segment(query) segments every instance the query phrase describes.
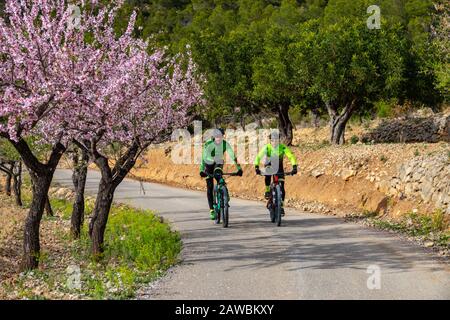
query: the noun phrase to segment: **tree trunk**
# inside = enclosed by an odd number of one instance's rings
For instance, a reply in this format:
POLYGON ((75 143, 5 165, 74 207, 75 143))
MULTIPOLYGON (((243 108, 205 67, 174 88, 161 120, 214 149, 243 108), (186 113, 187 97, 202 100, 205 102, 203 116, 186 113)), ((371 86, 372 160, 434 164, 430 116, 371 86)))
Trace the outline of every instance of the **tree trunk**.
POLYGON ((290 119, 289 114, 289 104, 281 104, 278 108, 278 128, 280 132, 280 139, 284 144, 288 145, 292 145, 293 137, 293 125, 290 119))
POLYGON ((315 128, 319 128, 320 124, 320 114, 317 108, 313 108, 312 110, 311 108, 311 116, 312 126, 315 128))
POLYGON ((54 213, 52 209, 50 200, 47 194, 45 204, 45 209, 47 216, 53 217, 54 215, 54 213))
POLYGON ((329 103, 325 103, 330 117, 330 141, 332 144, 343 145, 345 142, 345 131, 346 125, 351 116, 353 111, 355 107, 355 99, 350 104, 346 105, 342 112, 339 115, 336 107, 329 103))
POLYGON ((338 117, 333 119, 332 120, 331 129, 331 133, 330 142, 333 144, 343 145, 345 142, 345 131, 346 121, 344 122, 338 117))
POLYGON ((17 141, 9 139, 12 144, 20 155, 30 174, 32 182, 32 188, 33 192, 31 206, 25 222, 24 233, 23 254, 22 267, 25 271, 37 268, 39 262, 40 254, 39 231, 40 225, 46 202, 48 198, 48 193, 54 172, 66 148, 61 143, 56 143, 53 147, 47 163, 43 164, 35 157, 25 140, 21 139, 17 141))
POLYGON ((33 195, 30 209, 25 223, 24 238, 24 253, 22 265, 24 270, 29 270, 37 268, 38 266, 40 255, 40 250, 39 233, 40 223, 46 202, 48 198, 47 194, 50 186, 53 174, 49 172, 48 173, 36 175, 32 174, 33 186, 33 195))
POLYGON ((22 164, 19 160, 15 165, 13 170, 13 187, 15 198, 16 204, 21 207, 23 206, 21 195, 22 177, 22 164))
POLYGON ((79 239, 81 231, 81 227, 84 221, 85 197, 84 197, 86 181, 87 179, 88 157, 87 153, 83 149, 81 152, 81 158, 80 160, 78 153, 75 153, 73 160, 74 160, 74 169, 72 177, 73 182, 75 190, 75 199, 73 205, 73 209, 71 219, 71 233, 74 239, 79 239))
POLYGON ((141 151, 145 150, 146 146, 142 147, 139 143, 134 142, 120 159, 116 161, 114 168, 111 170, 106 157, 99 155, 96 151, 92 156, 95 163, 100 170, 101 174, 101 179, 99 185, 95 206, 89 226, 89 234, 92 241, 92 247, 93 257, 97 260, 101 258, 104 248, 104 234, 109 214, 112 204, 115 190, 133 167, 141 151))
POLYGON ((104 175, 102 172, 102 177, 100 181, 97 196, 93 213, 90 223, 89 228, 89 234, 92 241, 92 251, 94 259, 97 260, 101 259, 104 248, 104 234, 110 210, 112 205, 114 193, 114 188, 111 174, 104 175))
POLYGON ((7 196, 11 196, 11 185, 12 177, 11 173, 7 172, 6 173, 5 190, 7 196))

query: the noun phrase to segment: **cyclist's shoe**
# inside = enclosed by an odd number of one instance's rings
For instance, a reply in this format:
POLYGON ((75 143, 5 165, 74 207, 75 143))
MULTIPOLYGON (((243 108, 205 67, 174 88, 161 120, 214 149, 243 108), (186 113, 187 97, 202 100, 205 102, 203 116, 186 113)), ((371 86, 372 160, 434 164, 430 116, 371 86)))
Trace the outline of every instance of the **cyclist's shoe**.
POLYGON ((270 199, 271 192, 270 191, 266 191, 265 194, 265 199, 270 199))
POLYGON ((211 209, 210 212, 210 218, 211 220, 215 220, 216 218, 216 214, 214 209, 211 209))

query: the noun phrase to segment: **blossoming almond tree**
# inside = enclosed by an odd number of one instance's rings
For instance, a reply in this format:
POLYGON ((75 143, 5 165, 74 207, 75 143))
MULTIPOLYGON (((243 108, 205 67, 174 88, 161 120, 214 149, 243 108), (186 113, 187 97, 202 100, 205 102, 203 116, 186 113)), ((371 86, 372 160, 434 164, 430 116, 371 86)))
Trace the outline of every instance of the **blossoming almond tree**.
POLYGON ((67 27, 72 12, 63 0, 6 0, 5 19, 0 18, 0 135, 10 141, 20 155, 31 176, 33 187, 33 196, 30 210, 25 223, 23 269, 37 268, 40 250, 39 237, 39 227, 53 173, 65 149, 66 133, 65 129, 68 119, 67 110, 76 107, 80 88, 85 82, 94 81, 90 77, 93 71, 93 66, 87 62, 95 59, 95 49, 85 44, 85 33, 91 29, 91 25, 100 23, 94 14, 86 10, 84 23, 76 29, 67 27), (41 161, 26 142, 25 138, 32 134, 39 134, 52 146, 46 161, 41 161))
POLYGON ((165 61, 162 51, 157 51, 152 55, 147 54, 147 44, 131 37, 135 19, 134 14, 125 33, 118 38, 114 32, 113 25, 116 11, 121 1, 114 2, 111 7, 97 6, 97 0, 77 2, 82 8, 77 27, 73 28, 71 16, 73 12, 64 0, 7 0, 6 5, 6 18, 0 21, 0 135, 10 141, 22 158, 30 173, 33 184, 33 197, 31 207, 25 224, 23 269, 37 268, 39 258, 39 227, 52 177, 57 165, 69 142, 73 139, 87 150, 102 172, 99 195, 90 227, 94 252, 101 252, 103 234, 114 190, 134 164, 136 158, 151 142, 158 141, 173 127, 184 125, 187 120, 188 108, 197 102, 200 91, 192 76, 192 63, 184 73, 181 67, 173 61, 165 61), (24 139, 31 134, 39 134, 51 147, 47 160, 41 162, 24 139), (107 157, 100 152, 112 144, 119 144, 123 154, 111 170, 107 157))
POLYGON ((202 92, 194 76, 195 70, 190 54, 166 58, 163 50, 149 48, 148 43, 132 36, 135 23, 136 13, 132 14, 127 30, 120 38, 115 37, 114 28, 114 13, 104 11, 105 15, 101 20, 105 23, 94 25, 91 31, 91 45, 98 49, 91 55, 96 58, 88 62, 94 67, 93 80, 80 83, 78 98, 79 106, 68 111, 71 120, 67 123, 66 132, 73 138, 73 142, 85 151, 100 170, 101 178, 95 205, 89 227, 94 257, 100 257, 103 250, 104 233, 115 190, 134 166, 138 158, 150 144, 164 141, 169 138, 175 128, 186 126, 190 119, 189 112, 191 107, 202 103, 202 92), (111 162, 111 150, 114 150, 117 157, 111 162))
POLYGON ((88 153, 90 157, 100 170, 101 178, 95 205, 89 227, 89 233, 92 240, 93 257, 99 258, 103 250, 105 229, 115 190, 134 166, 138 158, 149 145, 167 140, 175 128, 186 126, 190 118, 189 113, 191 107, 202 103, 200 87, 194 78, 194 66, 189 56, 185 67, 176 61, 181 57, 168 59, 164 57, 164 51, 154 50, 152 55, 147 54, 147 44, 131 36, 135 15, 133 15, 128 29, 123 38, 118 41, 107 35, 112 32, 112 24, 107 32, 99 33, 95 41, 100 48, 110 48, 104 51, 96 76, 98 81, 96 85, 83 88, 84 100, 83 108, 77 109, 68 128, 77 145, 88 153), (111 162, 112 149, 117 157, 111 162), (87 120, 85 114, 91 115, 87 120))

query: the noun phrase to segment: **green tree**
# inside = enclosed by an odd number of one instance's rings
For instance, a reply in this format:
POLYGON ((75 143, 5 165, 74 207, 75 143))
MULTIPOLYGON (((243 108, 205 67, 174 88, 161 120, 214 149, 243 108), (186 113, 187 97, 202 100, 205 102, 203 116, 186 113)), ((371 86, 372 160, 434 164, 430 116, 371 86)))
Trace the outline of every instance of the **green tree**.
MULTIPOLYGON (((358 107, 348 115, 356 114, 361 117, 374 114, 373 106, 379 98, 383 101, 410 101, 417 105, 439 106, 443 96, 448 95, 448 56, 441 48, 447 48, 445 36, 447 32, 441 19, 432 19, 433 0, 381 0, 376 3, 381 9, 381 30, 368 30, 365 24, 370 15, 366 9, 375 3, 370 0, 243 0, 142 1, 128 0, 125 11, 137 7, 139 11, 138 23, 141 28, 136 34, 145 37, 150 37, 160 45, 169 46, 172 53, 183 51, 189 44, 195 60, 206 80, 204 89, 208 99, 208 108, 199 111, 202 117, 216 123, 239 119, 252 114, 276 114, 283 134, 290 139, 292 125, 288 116, 290 106, 295 105, 302 114, 327 110, 333 121, 341 122, 347 117, 340 113, 347 103, 343 97, 349 92, 342 88, 333 90, 331 81, 324 81, 329 71, 338 84, 356 84, 352 93, 356 94, 358 107), (395 47, 397 63, 377 59, 372 52, 381 53, 384 49, 374 49, 369 43, 386 42, 395 47), (387 64, 392 64, 392 73, 377 74, 374 70, 385 72, 387 64), (434 21, 435 32, 442 34, 433 39, 430 33, 434 21), (393 90, 379 90, 383 87, 381 79, 385 79, 385 85, 393 90), (343 30, 351 24, 357 25, 361 30, 357 32, 356 27, 343 30), (373 75, 377 81, 368 82, 373 75), (393 32, 396 39, 388 39, 393 32), (336 60, 336 53, 342 56, 336 60), (363 72, 368 72, 366 79, 363 72)), ((334 131, 332 140, 342 142, 344 135, 334 131)))
POLYGON ((450 42, 449 38, 450 30, 450 21, 449 17, 450 9, 450 4, 446 1, 438 1, 435 5, 435 11, 433 15, 432 31, 431 34, 432 40, 431 45, 434 59, 431 66, 436 77, 436 87, 437 88, 448 104, 449 99, 450 77, 450 42))
POLYGON ((18 206, 22 206, 21 190, 22 180, 22 163, 19 155, 14 148, 6 139, 0 138, 0 172, 6 173, 6 181, 5 190, 7 195, 11 195, 11 180, 12 182, 12 188, 15 198, 16 203, 18 206))
MULTIPOLYGON (((426 105, 435 108, 442 102, 442 96, 438 89, 438 82, 437 75, 433 67, 435 59, 430 39, 430 30, 433 8, 433 0, 405 0, 401 1, 381 0, 376 3, 381 9, 382 24, 381 28, 391 28, 399 24, 403 27, 401 31, 400 37, 405 40, 405 45, 407 49, 403 53, 403 59, 405 63, 404 76, 405 80, 401 88, 398 93, 398 97, 401 103, 408 100, 419 106, 426 105)), ((375 4, 370 0, 355 0, 351 1, 341 0, 330 0, 325 8, 323 21, 324 25, 330 25, 338 23, 346 19, 354 19, 356 20, 367 19, 369 15, 366 10, 369 6, 375 4)))
MULTIPOLYGON (((205 75, 206 80, 204 89, 209 105, 205 115, 210 120, 219 121, 230 118, 235 120, 246 114, 255 112, 256 105, 252 99, 253 84, 252 79, 252 64, 254 57, 259 55, 261 50, 260 35, 256 26, 251 27, 238 24, 239 16, 237 8, 223 4, 215 6, 212 10, 209 6, 202 7, 193 20, 186 43, 191 45, 194 59, 199 67, 199 71, 205 75)), ((251 18, 247 15, 245 19, 250 22, 251 18)))
POLYGON ((282 138, 286 144, 291 144, 293 139, 293 125, 289 116, 289 108, 300 101, 302 96, 302 88, 296 80, 295 75, 297 70, 292 62, 297 50, 292 44, 296 42, 299 33, 298 26, 300 22, 305 18, 302 16, 303 10, 297 6, 295 1, 283 1, 280 8, 274 12, 268 21, 268 27, 264 34, 264 46, 262 55, 255 58, 253 65, 253 80, 255 84, 253 93, 255 100, 277 115, 278 125, 282 138))
POLYGON ((311 96, 319 95, 328 112, 330 119, 330 141, 335 144, 343 144, 346 124, 354 112, 370 105, 379 99, 395 96, 403 79, 404 64, 402 55, 404 44, 400 39, 400 30, 396 28, 383 28, 379 30, 369 30, 366 26, 364 21, 356 21, 348 19, 338 23, 321 27, 318 33, 307 31, 304 35, 304 40, 298 43, 297 48, 299 56, 296 62, 298 69, 298 81, 307 88, 311 96))

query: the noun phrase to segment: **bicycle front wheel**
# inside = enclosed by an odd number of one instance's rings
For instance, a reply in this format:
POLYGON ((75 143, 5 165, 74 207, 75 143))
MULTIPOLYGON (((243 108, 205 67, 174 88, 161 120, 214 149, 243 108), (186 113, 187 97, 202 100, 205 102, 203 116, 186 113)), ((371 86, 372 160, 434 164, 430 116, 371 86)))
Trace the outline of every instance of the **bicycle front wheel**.
POLYGON ((222 213, 221 213, 223 205, 221 194, 221 193, 217 186, 216 187, 214 190, 214 194, 215 204, 214 208, 215 212, 215 224, 220 224, 221 218, 222 213))
POLYGON ((281 223, 282 216, 281 213, 281 205, 282 201, 281 194, 281 189, 279 185, 277 185, 275 189, 275 221, 278 227, 279 225, 280 227, 281 223))
POLYGON ((223 187, 222 190, 222 206, 223 204, 222 213, 222 219, 223 227, 226 228, 228 227, 229 221, 229 198, 228 191, 226 187, 223 187))

